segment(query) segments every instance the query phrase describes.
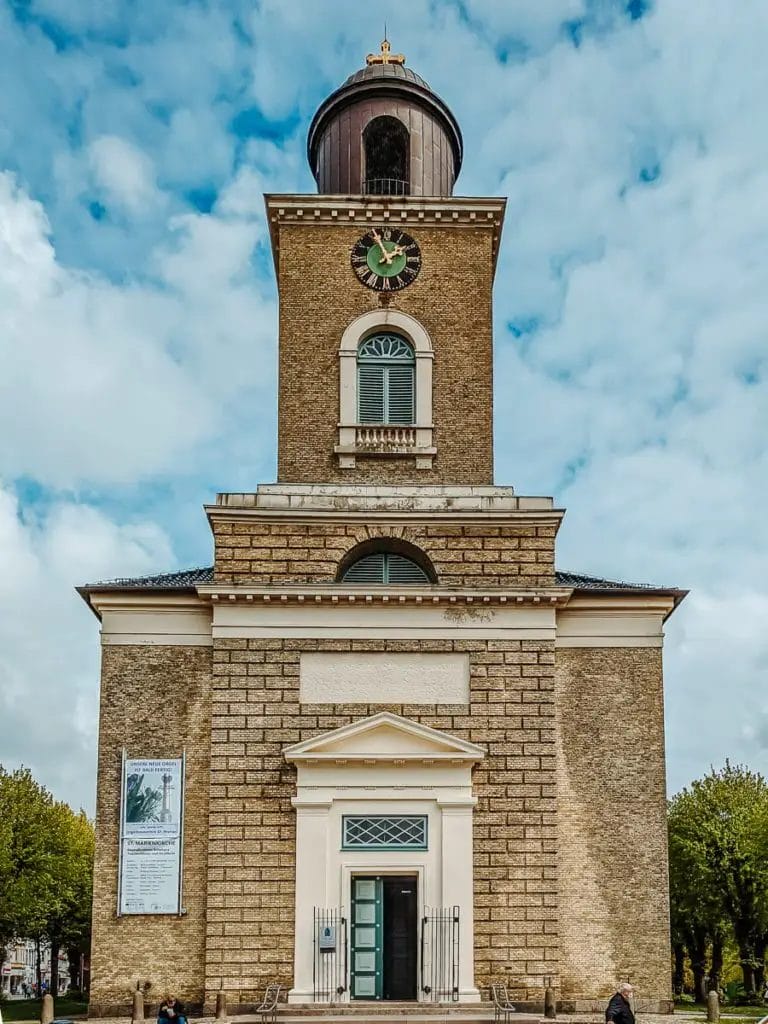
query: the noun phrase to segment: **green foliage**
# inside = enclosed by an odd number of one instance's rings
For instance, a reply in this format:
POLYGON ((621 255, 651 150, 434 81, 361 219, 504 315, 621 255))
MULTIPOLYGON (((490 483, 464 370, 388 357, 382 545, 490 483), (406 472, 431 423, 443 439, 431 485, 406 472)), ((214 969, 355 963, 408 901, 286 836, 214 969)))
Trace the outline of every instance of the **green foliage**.
POLYGON ((747 994, 742 981, 733 980, 726 982, 723 986, 723 1002, 729 1005, 733 1005, 743 1003, 747 994))
MULTIPOLYGON (((23 1021, 39 1021, 42 1002, 38 999, 32 1000, 9 1000, 2 1003, 2 1012, 4 1024, 23 1021)), ((71 999, 68 995, 55 1000, 55 1011, 58 1019, 72 1017, 86 1014, 88 1008, 87 1001, 78 999, 71 999)))
POLYGON ((0 766, 0 951, 14 937, 46 937, 56 946, 86 947, 90 932, 93 849, 93 827, 83 812, 77 814, 64 803, 54 801, 50 793, 36 782, 28 769, 21 768, 9 773, 0 766))
POLYGON ((670 889, 671 893, 673 942, 685 944, 695 976, 703 985, 705 952, 711 947, 720 960, 726 936, 732 933, 738 948, 746 995, 752 994, 764 984, 766 949, 768 945, 768 785, 762 776, 742 766, 732 766, 727 761, 725 767, 697 781, 669 802, 670 889))

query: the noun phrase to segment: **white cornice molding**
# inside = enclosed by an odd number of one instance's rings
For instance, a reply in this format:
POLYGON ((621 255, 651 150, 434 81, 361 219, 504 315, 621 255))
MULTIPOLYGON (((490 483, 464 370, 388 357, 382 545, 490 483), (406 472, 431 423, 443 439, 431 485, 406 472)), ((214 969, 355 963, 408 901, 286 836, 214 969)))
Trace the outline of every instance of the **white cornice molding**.
POLYGON ((279 226, 286 224, 356 224, 364 229, 367 225, 387 222, 412 227, 420 225, 446 225, 468 227, 486 227, 493 232, 492 260, 495 268, 507 200, 499 197, 454 197, 364 196, 305 194, 265 194, 265 202, 276 269, 279 249, 279 226))
POLYGON ((344 522, 428 523, 432 525, 444 525, 478 522, 538 522, 559 525, 565 514, 565 509, 538 509, 525 507, 525 498, 514 498, 515 507, 473 510, 469 508, 431 509, 427 510, 411 509, 352 508, 335 510, 327 509, 258 507, 251 505, 204 505, 209 521, 230 522, 242 522, 254 519, 260 519, 267 522, 278 522, 286 520, 299 524, 307 524, 319 521, 344 522))
POLYGON ((528 604, 546 606, 566 604, 572 593, 572 588, 500 589, 463 589, 459 590, 434 587, 399 586, 388 584, 353 587, 333 583, 320 585, 254 586, 250 585, 210 584, 197 586, 198 595, 214 604, 245 602, 251 604, 305 604, 309 606, 319 604, 342 605, 430 605, 483 607, 490 605, 517 605, 528 604))
POLYGON ((89 593, 89 602, 98 613, 111 612, 127 612, 155 610, 160 613, 173 612, 197 612, 204 611, 209 602, 193 593, 182 593, 147 591, 137 588, 115 589, 115 584, 105 584, 105 590, 99 592, 97 584, 89 593))

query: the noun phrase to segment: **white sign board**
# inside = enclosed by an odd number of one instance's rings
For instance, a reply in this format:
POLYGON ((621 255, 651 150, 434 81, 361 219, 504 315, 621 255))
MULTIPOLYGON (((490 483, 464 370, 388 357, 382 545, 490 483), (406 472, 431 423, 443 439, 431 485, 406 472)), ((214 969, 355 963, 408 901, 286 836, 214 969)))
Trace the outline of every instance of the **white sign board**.
POLYGON ((183 815, 184 758, 174 759, 124 759, 121 808, 119 892, 118 914, 176 914, 180 913, 183 815))

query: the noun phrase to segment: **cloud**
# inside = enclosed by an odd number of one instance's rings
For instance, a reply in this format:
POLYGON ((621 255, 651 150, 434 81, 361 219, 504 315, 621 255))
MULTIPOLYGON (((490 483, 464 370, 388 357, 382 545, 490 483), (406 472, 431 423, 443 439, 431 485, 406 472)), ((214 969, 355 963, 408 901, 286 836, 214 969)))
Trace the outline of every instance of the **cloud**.
POLYGON ((156 281, 113 284, 96 273, 75 271, 58 264, 44 211, 8 173, 0 174, 0 357, 4 369, 0 382, 0 465, 7 477, 30 476, 47 487, 74 488, 85 485, 128 484, 182 466, 195 448, 225 428, 225 410, 271 385, 262 368, 272 366, 273 357, 264 350, 273 335, 274 304, 255 285, 249 256, 265 229, 254 217, 178 216, 169 221, 167 245, 146 257, 156 281), (19 424, 24 424, 23 444, 19 444, 19 424))
POLYGON ((72 590, 73 579, 97 579, 120 574, 141 574, 174 559, 169 538, 154 523, 142 521, 116 523, 88 505, 64 501, 55 503, 44 514, 23 516, 17 496, 6 486, 0 489, 0 632, 0 746, 3 764, 23 763, 59 797, 92 810, 95 792, 95 762, 99 663, 97 622, 72 590))
POLYGON ((150 215, 162 201, 162 196, 156 184, 154 167, 148 156, 126 140, 114 135, 103 135, 94 140, 89 147, 89 160, 97 185, 103 189, 107 199, 133 215, 150 215))
MULTIPOLYGON (((458 192, 510 196, 495 289, 497 478, 524 493, 552 493, 569 509, 559 540, 560 567, 693 589, 668 625, 666 671, 670 786, 674 789, 728 757, 767 766, 764 620, 768 589, 767 481, 768 133, 757 131, 768 86, 768 10, 761 0, 645 3, 636 0, 563 0, 525 5, 489 0, 416 0, 388 26, 392 43, 450 104, 465 131, 465 161, 458 192)), ((206 561, 210 546, 199 505, 216 487, 247 490, 273 472, 276 301, 261 192, 312 189, 303 149, 307 124, 316 107, 379 43, 367 10, 354 1, 199 5, 162 0, 145 9, 116 0, 98 4, 35 0, 0 11, 0 471, 6 480, 4 529, 13 537, 14 573, 39 581, 12 619, 20 641, 4 655, 6 676, 20 685, 31 657, 37 705, 63 681, 81 696, 83 744, 92 743, 96 670, 92 623, 71 630, 70 588, 84 572, 65 552, 99 536, 97 576, 206 561), (47 573, 61 590, 47 613, 51 636, 65 636, 55 668, 21 640, 34 634, 47 573)), ((32 714, 26 731, 14 732, 14 757, 31 750, 47 779, 65 754, 48 755, 47 725, 32 714)), ((67 792, 91 793, 91 768, 73 769, 67 792)))

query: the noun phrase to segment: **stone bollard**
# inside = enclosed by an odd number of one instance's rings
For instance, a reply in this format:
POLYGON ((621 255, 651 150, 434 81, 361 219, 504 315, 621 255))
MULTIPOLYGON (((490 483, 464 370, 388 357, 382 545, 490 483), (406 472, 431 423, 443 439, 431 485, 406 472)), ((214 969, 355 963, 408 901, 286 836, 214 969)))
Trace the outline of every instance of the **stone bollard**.
POLYGON ((218 1020, 225 1020, 227 1017, 227 1003, 225 991, 222 989, 217 992, 216 1002, 215 1019, 218 1020))
POLYGON ((144 995, 139 982, 133 995, 131 1018, 132 1024, 136 1024, 144 1021, 144 995))
POLYGON ((50 993, 46 993, 42 999, 40 1018, 41 1024, 51 1024, 54 1019, 54 1002, 53 997, 50 993))
POLYGON ((707 995, 707 1010, 706 1019, 709 1024, 716 1024, 720 1019, 720 1011, 719 996, 717 990, 710 990, 707 995))
POLYGON ((556 997, 554 989, 550 986, 547 986, 545 990, 544 1007, 544 1016, 548 1019, 556 1019, 556 997))

